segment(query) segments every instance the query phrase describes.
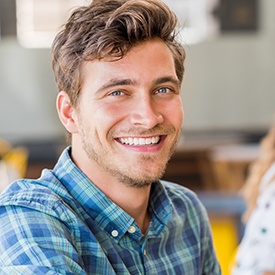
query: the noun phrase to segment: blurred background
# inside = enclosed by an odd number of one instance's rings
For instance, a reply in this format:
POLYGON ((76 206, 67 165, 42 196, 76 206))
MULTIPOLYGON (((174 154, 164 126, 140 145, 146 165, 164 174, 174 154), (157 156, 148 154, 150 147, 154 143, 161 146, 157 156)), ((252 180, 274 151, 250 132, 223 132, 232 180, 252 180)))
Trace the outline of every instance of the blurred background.
MULTIPOLYGON (((209 211, 219 257, 222 263, 223 274, 227 274, 227 267, 232 252, 242 236, 242 224, 240 218, 245 206, 239 194, 247 175, 249 166, 259 155, 259 142, 273 123, 275 111, 275 52, 275 0, 164 0, 178 15, 181 24, 180 37, 187 51, 186 71, 182 89, 182 96, 185 113, 185 120, 182 137, 176 153, 169 163, 164 179, 175 181, 196 191, 209 211)), ((90 2, 81 0, 0 0, 0 140, 0 155, 13 169, 6 181, 22 176, 33 178, 38 177, 43 167, 51 168, 56 161, 61 150, 66 146, 63 128, 59 122, 55 108, 55 100, 57 92, 51 68, 51 57, 50 46, 54 36, 71 12, 72 8, 90 2)))

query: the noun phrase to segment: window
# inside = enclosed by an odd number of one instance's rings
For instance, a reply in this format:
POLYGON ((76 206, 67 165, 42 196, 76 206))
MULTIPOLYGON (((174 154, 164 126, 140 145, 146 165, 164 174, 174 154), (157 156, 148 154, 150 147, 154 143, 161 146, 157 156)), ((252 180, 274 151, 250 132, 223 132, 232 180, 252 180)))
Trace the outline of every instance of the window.
POLYGON ((182 39, 184 44, 191 44, 198 43, 214 35, 218 32, 219 28, 218 23, 213 14, 213 10, 214 10, 219 1, 220 0, 163 0, 176 14, 183 28, 181 33, 182 39))
MULTIPOLYGON (((90 0, 16 0, 17 18, 17 34, 19 43, 26 47, 50 47, 53 39, 60 27, 66 20, 74 7, 84 5, 90 3, 90 0)), ((172 8, 179 18, 183 26, 182 39, 185 44, 190 44, 199 42, 206 38, 213 26, 211 24, 211 14, 209 11, 213 5, 217 0, 164 0, 164 2, 172 8)))
POLYGON ((26 47, 33 47, 37 48, 50 47, 52 41, 54 37, 63 23, 65 22, 73 8, 87 3, 89 1, 81 0, 16 0, 17 18, 17 33, 18 39, 21 44, 26 47))

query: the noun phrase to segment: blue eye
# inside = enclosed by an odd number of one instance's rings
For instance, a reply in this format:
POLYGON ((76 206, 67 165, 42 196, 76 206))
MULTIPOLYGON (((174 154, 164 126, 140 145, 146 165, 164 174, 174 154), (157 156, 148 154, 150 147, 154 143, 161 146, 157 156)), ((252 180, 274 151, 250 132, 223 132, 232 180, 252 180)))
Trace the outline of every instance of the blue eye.
POLYGON ((113 91, 113 92, 109 94, 112 96, 118 96, 122 95, 122 92, 120 91, 113 91))
POLYGON ((159 89, 158 88, 157 93, 166 93, 170 91, 171 90, 165 87, 163 87, 159 89))

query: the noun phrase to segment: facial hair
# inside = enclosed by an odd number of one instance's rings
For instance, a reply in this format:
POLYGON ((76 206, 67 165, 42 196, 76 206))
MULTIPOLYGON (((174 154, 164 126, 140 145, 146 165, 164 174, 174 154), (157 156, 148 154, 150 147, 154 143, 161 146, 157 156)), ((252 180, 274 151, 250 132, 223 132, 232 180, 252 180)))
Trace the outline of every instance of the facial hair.
MULTIPOLYGON (((98 133, 95 131, 92 135, 85 127, 80 127, 80 133, 83 147, 89 159, 95 162, 109 174, 116 178, 120 182, 129 187, 138 188, 144 188, 149 186, 154 182, 158 181, 164 174, 168 162, 175 150, 180 136, 180 130, 177 131, 173 126, 157 126, 148 131, 136 129, 129 129, 123 132, 126 136, 129 135, 135 136, 136 135, 156 135, 160 133, 167 135, 174 135, 174 138, 170 146, 165 153, 157 157, 155 156, 141 153, 138 157, 138 161, 135 163, 136 165, 127 164, 127 159, 125 159, 126 166, 122 167, 119 163, 115 163, 110 157, 110 151, 105 148, 101 142, 98 133), (158 164, 157 168, 152 171, 149 164, 153 164, 157 162, 158 164), (138 164, 147 163, 148 165, 142 166, 139 170, 138 164)), ((108 134, 108 140, 113 141, 115 134, 111 130, 108 134)), ((83 126, 82 123, 79 124, 83 126)))

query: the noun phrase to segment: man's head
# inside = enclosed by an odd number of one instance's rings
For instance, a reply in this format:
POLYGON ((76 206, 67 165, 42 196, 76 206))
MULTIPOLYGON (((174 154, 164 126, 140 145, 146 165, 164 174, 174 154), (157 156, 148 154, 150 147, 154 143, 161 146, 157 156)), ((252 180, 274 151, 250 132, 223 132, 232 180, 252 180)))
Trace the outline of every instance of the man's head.
POLYGON ((81 88, 81 75, 82 66, 85 61, 99 60, 103 59, 116 60, 121 58, 136 45, 149 39, 159 38, 167 44, 173 55, 178 78, 181 82, 183 77, 185 52, 183 48, 176 40, 176 35, 177 19, 173 12, 171 12, 167 6, 160 1, 156 0, 94 0, 89 6, 76 9, 71 16, 61 32, 57 35, 53 43, 53 67, 58 88, 68 93, 72 105, 76 106, 81 88))
POLYGON ((53 45, 54 60, 53 64, 56 75, 56 79, 60 90, 57 100, 57 107, 60 119, 71 136, 72 149, 71 154, 73 160, 80 169, 94 182, 99 183, 118 182, 133 187, 146 187, 161 177, 168 161, 174 151, 181 132, 183 117, 182 104, 180 94, 180 86, 183 76, 183 63, 185 54, 181 45, 176 42, 175 37, 176 17, 162 2, 154 0, 118 0, 108 1, 94 1, 90 6, 77 9, 72 15, 64 29, 57 37, 53 45))

